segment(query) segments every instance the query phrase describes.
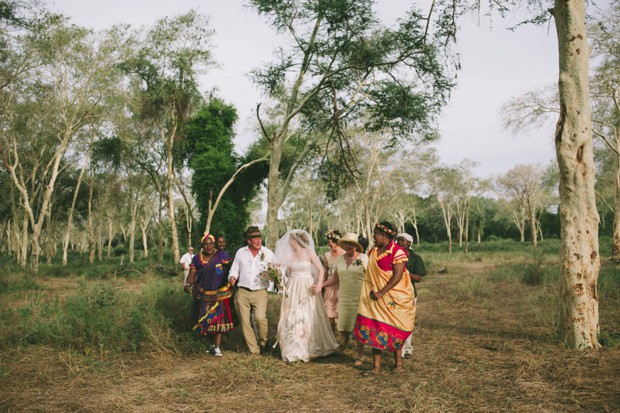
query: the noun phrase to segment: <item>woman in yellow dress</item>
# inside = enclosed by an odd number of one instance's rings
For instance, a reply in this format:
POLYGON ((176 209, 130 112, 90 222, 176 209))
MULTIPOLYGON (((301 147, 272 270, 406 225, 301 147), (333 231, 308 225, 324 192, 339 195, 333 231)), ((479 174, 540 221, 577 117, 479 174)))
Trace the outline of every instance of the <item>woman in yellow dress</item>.
POLYGON ((369 260, 362 288, 359 307, 354 329, 354 336, 357 341, 372 347, 373 359, 373 368, 371 373, 381 373, 381 358, 382 350, 387 350, 394 353, 395 365, 394 372, 403 372, 401 353, 404 343, 413 330, 414 322, 414 290, 409 276, 405 276, 406 272, 407 253, 394 240, 397 233, 394 227, 388 221, 376 224, 373 234, 375 243, 369 254, 369 260))

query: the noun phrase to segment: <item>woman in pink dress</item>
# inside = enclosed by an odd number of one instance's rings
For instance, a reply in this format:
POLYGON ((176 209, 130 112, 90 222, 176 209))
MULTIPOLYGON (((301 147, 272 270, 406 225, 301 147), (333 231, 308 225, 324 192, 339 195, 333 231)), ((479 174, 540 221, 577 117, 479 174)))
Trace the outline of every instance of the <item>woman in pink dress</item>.
MULTIPOLYGON (((338 241, 342 235, 339 231, 333 230, 326 233, 329 249, 324 255, 325 277, 325 281, 331 280, 333 276, 334 264, 337 258, 346 252, 338 246, 338 241)), ((335 284, 323 289, 323 297, 325 308, 333 330, 336 331, 336 320, 338 317, 338 293, 339 285, 335 284)))

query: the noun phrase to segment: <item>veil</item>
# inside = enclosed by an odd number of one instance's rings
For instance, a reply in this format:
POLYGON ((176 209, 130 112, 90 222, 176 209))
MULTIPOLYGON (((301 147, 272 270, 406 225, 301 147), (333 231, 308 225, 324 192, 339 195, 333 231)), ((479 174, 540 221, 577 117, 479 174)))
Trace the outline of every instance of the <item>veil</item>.
POLYGON ((285 271, 290 268, 292 262, 308 260, 312 263, 311 268, 313 278, 315 283, 318 282, 319 273, 312 261, 312 257, 316 257, 316 259, 320 261, 315 251, 314 243, 311 237, 306 231, 298 229, 294 229, 289 231, 276 242, 275 253, 275 263, 280 265, 285 271), (292 240, 300 247, 296 249, 290 244, 292 240))

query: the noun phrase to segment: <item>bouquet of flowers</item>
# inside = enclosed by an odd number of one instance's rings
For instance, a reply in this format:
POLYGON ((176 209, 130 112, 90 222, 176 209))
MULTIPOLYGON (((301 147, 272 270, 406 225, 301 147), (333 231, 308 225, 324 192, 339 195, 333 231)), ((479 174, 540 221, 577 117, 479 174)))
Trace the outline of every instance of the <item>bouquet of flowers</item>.
POLYGON ((270 263, 267 264, 267 269, 259 274, 263 278, 268 281, 273 281, 276 290, 283 286, 282 275, 278 267, 270 263))

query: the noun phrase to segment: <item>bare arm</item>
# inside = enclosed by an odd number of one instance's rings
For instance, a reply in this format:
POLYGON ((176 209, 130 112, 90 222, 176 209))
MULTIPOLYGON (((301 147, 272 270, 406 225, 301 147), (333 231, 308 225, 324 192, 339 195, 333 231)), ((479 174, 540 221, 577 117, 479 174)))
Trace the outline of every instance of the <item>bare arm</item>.
POLYGON ((334 268, 334 270, 333 275, 331 279, 323 283, 323 287, 328 287, 330 286, 339 284, 339 278, 338 273, 336 268, 334 268))
POLYGON ((191 292, 190 291, 190 287, 194 284, 195 280, 195 268, 191 267, 187 278, 186 283, 184 287, 184 291, 187 293, 191 292))
POLYGON ((324 268, 317 255, 315 254, 310 254, 310 260, 312 264, 313 265, 314 265, 318 272, 318 281, 313 287, 316 293, 320 292, 323 286, 323 280, 325 273, 325 272, 324 268))
POLYGON ((403 276, 405 268, 405 262, 394 264, 393 269, 393 273, 392 277, 388 280, 387 284, 380 290, 377 292, 371 291, 370 294, 371 299, 377 300, 387 293, 390 290, 399 283, 403 276))

